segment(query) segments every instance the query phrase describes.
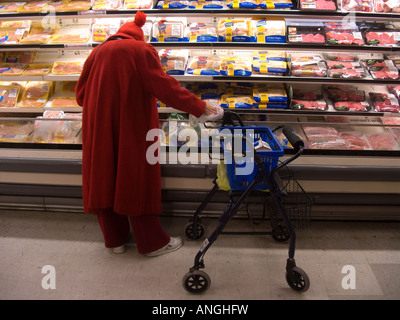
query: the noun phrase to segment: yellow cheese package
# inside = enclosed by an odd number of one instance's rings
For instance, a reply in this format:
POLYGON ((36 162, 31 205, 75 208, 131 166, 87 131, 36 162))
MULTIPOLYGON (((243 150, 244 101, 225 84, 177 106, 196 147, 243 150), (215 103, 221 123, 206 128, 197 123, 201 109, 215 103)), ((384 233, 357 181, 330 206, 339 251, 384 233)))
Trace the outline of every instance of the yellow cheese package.
POLYGON ((9 75, 13 76, 17 75, 21 75, 24 70, 26 67, 26 65, 25 64, 17 63, 3 63, 5 64, 0 64, 0 76, 5 76, 9 75))
POLYGON ((38 63, 34 63, 32 64, 28 64, 24 71, 21 73, 24 75, 30 76, 33 75, 42 76, 40 75, 45 75, 49 74, 52 69, 53 64, 44 64, 38 63))
POLYGON ((20 107, 43 107, 48 100, 52 92, 53 88, 53 83, 50 81, 29 81, 26 86, 21 100, 17 106, 20 107))
POLYGON ((20 88, 19 86, 9 85, 0 85, 0 108, 4 107, 11 108, 15 107, 16 106, 20 88))
POLYGON ((55 61, 53 65, 52 72, 53 74, 60 75, 74 75, 79 74, 82 72, 84 61, 55 61))

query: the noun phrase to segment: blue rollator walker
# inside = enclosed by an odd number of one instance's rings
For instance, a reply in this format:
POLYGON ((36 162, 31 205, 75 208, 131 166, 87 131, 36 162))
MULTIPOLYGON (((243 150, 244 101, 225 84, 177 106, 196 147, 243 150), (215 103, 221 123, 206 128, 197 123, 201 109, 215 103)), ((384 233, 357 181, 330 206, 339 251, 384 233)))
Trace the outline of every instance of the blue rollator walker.
MULTIPOLYGON (((299 292, 304 292, 308 290, 310 283, 308 276, 301 268, 297 267, 294 259, 295 251, 296 235, 287 212, 309 211, 311 204, 311 200, 293 177, 285 184, 284 179, 278 174, 279 170, 285 167, 301 155, 303 151, 304 143, 293 131, 290 127, 282 126, 272 131, 267 127, 245 127, 238 114, 225 110, 222 122, 222 127, 218 127, 220 132, 233 132, 231 139, 238 135, 242 141, 241 155, 243 159, 251 153, 252 157, 250 161, 254 161, 254 171, 248 176, 235 176, 234 171, 240 164, 232 158, 233 164, 227 166, 227 173, 231 189, 229 193, 229 202, 224 212, 219 218, 219 223, 210 236, 205 239, 194 260, 194 264, 183 278, 182 285, 189 293, 198 294, 205 292, 211 286, 211 280, 207 273, 200 269, 205 269, 204 258, 205 254, 223 231, 225 227, 250 195, 255 193, 262 194, 265 200, 263 209, 265 214, 265 204, 268 200, 272 231, 260 233, 253 232, 250 234, 269 234, 276 240, 282 242, 289 240, 289 247, 286 268, 286 281, 291 288, 299 292), (294 153, 290 158, 278 164, 278 158, 284 155, 283 149, 273 133, 280 128, 293 147, 294 153), (251 130, 255 138, 260 138, 268 143, 273 151, 257 151, 254 146, 245 136, 246 130, 251 130), (303 197, 302 203, 297 203, 292 197, 291 206, 286 206, 287 198, 291 197, 292 191, 295 196, 303 197), (237 118, 240 127, 234 127, 233 116, 237 118), (240 196, 235 202, 234 196, 240 196), (289 187, 294 186, 294 191, 289 187)), ((203 238, 205 231, 200 215, 220 188, 216 178, 213 182, 214 186, 197 209, 193 217, 185 228, 185 235, 190 240, 199 240, 203 238)), ((226 136, 220 134, 219 139, 224 150, 224 159, 228 156, 235 159, 234 143, 226 143, 226 136)))

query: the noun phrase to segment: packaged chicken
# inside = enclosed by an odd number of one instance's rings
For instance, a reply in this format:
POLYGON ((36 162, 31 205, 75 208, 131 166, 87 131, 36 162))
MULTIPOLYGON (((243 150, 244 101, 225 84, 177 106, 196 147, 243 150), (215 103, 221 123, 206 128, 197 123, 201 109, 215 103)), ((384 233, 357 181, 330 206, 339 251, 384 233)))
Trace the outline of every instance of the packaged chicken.
POLYGON ((124 7, 126 10, 133 9, 151 9, 153 2, 152 0, 125 0, 124 7))
POLYGON ((186 27, 184 32, 183 41, 186 42, 217 42, 218 38, 216 30, 216 28, 212 25, 207 24, 203 23, 192 23, 186 27))
POLYGON ((178 42, 183 41, 183 36, 184 24, 180 21, 171 21, 161 20, 153 23, 153 30, 152 41, 157 42, 178 42))
POLYGON ((7 86, 3 85, 0 85, 0 108, 3 107, 11 108, 16 106, 18 97, 19 95, 20 87, 18 86, 11 85, 7 86))
POLYGON ((24 5, 17 10, 19 14, 20 13, 31 13, 42 12, 49 3, 49 1, 45 1, 33 0, 34 1, 29 1, 24 5))
POLYGON ((284 84, 267 84, 269 85, 264 85, 260 87, 257 87, 253 89, 253 97, 255 101, 255 102, 264 104, 265 103, 274 103, 287 104, 288 100, 288 97, 285 89, 283 85, 284 84))
POLYGON ((285 52, 275 51, 255 51, 253 54, 252 67, 254 72, 257 73, 269 75, 284 75, 287 70, 286 56, 285 52))
POLYGON ((1 28, 0 31, 0 45, 3 44, 19 44, 22 38, 28 34, 28 30, 24 28, 1 28))
POLYGON ((60 29, 50 38, 49 43, 56 44, 81 43, 85 43, 89 41, 90 39, 91 34, 89 29, 87 28, 64 27, 60 29))
POLYGON ((276 19, 270 18, 268 19, 261 19, 253 21, 252 30, 252 36, 251 41, 261 43, 286 43, 286 27, 285 20, 281 19, 276 19))
POLYGON ((280 9, 284 10, 286 9, 290 9, 294 6, 291 0, 260 0, 259 3, 259 7, 262 9, 280 9))
POLYGON ((121 25, 121 21, 118 19, 106 19, 108 20, 97 19, 94 23, 92 27, 92 41, 95 42, 102 42, 106 41, 109 37, 117 32, 121 25))
POLYGON ((183 0, 165 0, 163 1, 158 1, 156 7, 158 9, 180 9, 187 8, 189 5, 189 1, 183 0))
POLYGON ((92 10, 118 10, 123 9, 123 0, 95 0, 93 6, 92 5, 92 10))
POLYGON ((221 96, 221 107, 226 108, 234 109, 239 108, 243 108, 247 109, 255 107, 254 106, 254 102, 253 98, 251 94, 246 95, 246 94, 225 94, 221 96))
POLYGON ((79 74, 82 72, 84 61, 55 61, 52 68, 52 73, 58 75, 68 75, 79 74))
POLYGON ((27 64, 33 62, 38 52, 34 51, 8 51, 4 54, 2 62, 9 63, 22 63, 27 64))
POLYGON ((85 11, 90 10, 91 6, 91 0, 72 0, 70 1, 62 7, 62 11, 65 12, 72 12, 85 11))
POLYGON ((160 60, 164 70, 167 74, 174 75, 182 75, 185 73, 185 69, 188 57, 188 50, 178 50, 164 49, 159 51, 160 60))
POLYGON ((218 41, 223 42, 251 42, 252 32, 252 23, 250 19, 223 19, 218 22, 218 41))
POLYGON ((54 97, 51 102, 50 105, 50 107, 58 108, 75 107, 80 107, 77 102, 75 97, 54 97))
POLYGON ((21 39, 20 43, 23 44, 44 44, 48 42, 53 35, 57 32, 58 28, 56 27, 51 29, 47 29, 43 28, 42 23, 32 23, 30 31, 28 35, 21 39))
POLYGON ((53 85, 51 81, 29 81, 26 86, 21 100, 17 106, 20 107, 42 107, 46 104, 53 89, 53 85))
POLYGON ((254 9, 259 8, 259 3, 262 1, 258 0, 227 0, 226 3, 227 7, 233 9, 245 8, 248 9, 254 9))
POLYGON ((27 76, 36 75, 46 75, 50 73, 52 69, 53 65, 51 64, 47 64, 36 63, 32 64, 29 64, 25 69, 22 74, 27 76))
POLYGON ((222 58, 221 63, 221 72, 220 70, 221 75, 236 76, 250 76, 252 73, 252 59, 251 57, 243 56, 229 56, 222 58))
POLYGON ((217 56, 193 56, 189 61, 186 72, 189 74, 200 75, 219 75, 220 73, 220 69, 221 59, 217 56))
POLYGON ((22 7, 27 3, 25 2, 0 2, 0 14, 3 13, 15 13, 22 7))
POLYGON ((62 12, 62 11, 64 7, 64 6, 68 4, 69 0, 55 0, 51 2, 51 6, 53 10, 54 9, 57 12, 62 12))
POLYGON ((26 67, 26 65, 25 64, 15 63, 6 63, 4 64, 0 64, 0 76, 5 76, 10 75, 14 76, 17 75, 21 75, 24 70, 26 67))
POLYGON ((227 9, 227 7, 224 1, 216 0, 217 1, 210 0, 212 1, 190 1, 189 4, 188 8, 191 9, 227 9))
POLYGON ((9 28, 26 29, 30 30, 28 29, 31 27, 32 23, 32 21, 30 20, 11 20, 9 21, 0 21, 0 27, 3 28, 9 28))

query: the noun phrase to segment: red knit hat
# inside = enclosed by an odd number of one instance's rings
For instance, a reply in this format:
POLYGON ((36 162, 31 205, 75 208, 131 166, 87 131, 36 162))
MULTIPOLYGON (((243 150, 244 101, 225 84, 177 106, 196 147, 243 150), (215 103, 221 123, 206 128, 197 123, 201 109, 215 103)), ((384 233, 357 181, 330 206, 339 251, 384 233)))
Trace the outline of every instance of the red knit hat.
POLYGON ((135 19, 133 22, 129 22, 122 25, 118 31, 114 36, 118 36, 126 38, 135 38, 135 39, 144 41, 144 36, 143 31, 141 27, 145 24, 146 20, 147 17, 145 13, 141 11, 137 11, 136 16, 135 14, 135 19))

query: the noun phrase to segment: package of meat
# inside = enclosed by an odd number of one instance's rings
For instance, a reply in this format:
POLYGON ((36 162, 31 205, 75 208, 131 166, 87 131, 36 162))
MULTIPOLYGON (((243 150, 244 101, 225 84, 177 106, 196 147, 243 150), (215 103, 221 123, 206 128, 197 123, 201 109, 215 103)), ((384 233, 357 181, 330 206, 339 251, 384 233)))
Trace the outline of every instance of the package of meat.
POLYGON ((221 61, 221 69, 220 71, 221 75, 236 76, 248 76, 252 75, 252 59, 251 57, 243 56, 226 56, 228 57, 223 57, 221 61))
POLYGON ((0 45, 5 44, 19 44, 22 38, 28 34, 28 30, 24 28, 0 28, 0 45))
POLYGON ((354 101, 358 102, 365 101, 365 92, 361 90, 359 90, 355 87, 350 85, 343 85, 327 84, 322 86, 323 90, 327 93, 329 99, 333 100, 334 101, 354 101))
POLYGON ((218 38, 217 32, 215 27, 214 26, 210 24, 200 23, 192 23, 186 27, 184 32, 183 41, 186 42, 217 42, 218 38))
POLYGON ((161 49, 159 53, 161 63, 165 72, 170 75, 184 75, 187 61, 188 57, 188 50, 179 50, 165 49, 161 49))
POLYGON ((336 0, 300 0, 299 5, 299 9, 302 10, 309 10, 316 11, 314 10, 321 11, 335 11, 338 9, 336 0))
POLYGON ((29 64, 22 73, 24 76, 39 75, 46 75, 50 73, 52 69, 53 65, 51 64, 45 64, 35 63, 33 64, 29 64))
POLYGON ((49 41, 49 43, 54 44, 58 44, 81 43, 85 43, 89 41, 91 36, 91 33, 89 29, 84 27, 80 28, 72 27, 62 27, 53 35, 49 41))
POLYGON ((286 23, 287 27, 287 38, 289 43, 325 43, 326 39, 325 38, 325 31, 322 22, 311 21, 307 20, 302 21, 298 20, 291 20, 287 19, 286 23))
POLYGON ((63 6, 61 11, 64 12, 74 12, 85 11, 90 10, 91 6, 91 0, 72 0, 63 6))
POLYGON ((218 0, 219 1, 190 1, 189 4, 189 9, 226 9, 228 8, 225 3, 226 2, 222 1, 218 0))
POLYGON ((373 10, 374 1, 372 0, 341 0, 341 7, 342 11, 349 12, 355 12, 353 11, 360 12, 372 12, 373 10))
POLYGON ((64 6, 68 4, 69 0, 55 0, 51 2, 52 10, 54 9, 57 12, 62 12, 62 11, 64 7, 64 6))
POLYGON ((14 63, 6 63, 4 64, 0 64, 0 76, 4 76, 11 75, 11 76, 22 75, 22 73, 26 67, 26 64, 14 63))
POLYGON ((347 145, 350 150, 371 150, 371 148, 365 135, 359 132, 355 131, 351 131, 347 132, 340 132, 340 137, 345 140, 345 141, 347 145))
POLYGON ((162 1, 158 1, 156 5, 156 8, 159 9, 181 9, 188 8, 189 2, 190 1, 182 0, 166 0, 162 1))
POLYGON ((286 63, 287 59, 286 53, 285 51, 273 50, 263 50, 259 51, 255 50, 253 52, 253 66, 254 64, 254 60, 259 61, 285 61, 286 63))
POLYGON ((311 149, 346 149, 348 148, 344 139, 343 140, 337 130, 333 127, 320 127, 306 126, 302 126, 306 136, 307 140, 307 147, 311 149))
POLYGON ((260 0, 259 3, 259 7, 262 9, 283 9, 281 10, 290 9, 294 7, 294 6, 291 0, 260 0))
POLYGON ((365 34, 366 44, 370 45, 389 46, 400 46, 400 31, 366 31, 365 34))
POLYGON ((188 74, 201 75, 219 75, 220 73, 220 69, 221 59, 217 56, 195 56, 191 58, 190 57, 186 71, 188 74))
POLYGON ((238 95, 232 94, 225 94, 221 96, 221 107, 226 108, 234 109, 238 108, 243 109, 243 108, 247 109, 255 107, 254 106, 254 102, 253 98, 251 94, 247 95, 243 94, 243 95, 236 94, 238 95))
POLYGON ((355 31, 344 32, 328 31, 326 34, 327 43, 329 44, 350 45, 364 45, 364 41, 361 32, 355 31))
POLYGON ((125 0, 124 5, 124 9, 128 10, 135 9, 151 9, 153 4, 153 1, 151 0, 125 0))
POLYGON ((0 14, 5 13, 14 13, 19 12, 17 11, 27 3, 25 2, 1 2, 0 5, 0 14))
POLYGON ((269 85, 264 85, 253 89, 253 98, 255 102, 264 104, 265 103, 276 103, 283 104, 287 105, 288 99, 288 97, 285 89, 283 85, 284 84, 267 84, 269 85))
POLYGON ((58 75, 70 75, 79 74, 82 72, 84 61, 55 61, 53 65, 52 72, 53 74, 58 75))
POLYGON ((337 111, 342 111, 361 112, 366 112, 370 111, 370 106, 368 102, 366 101, 337 101, 335 102, 334 103, 334 109, 337 111))
POLYGON ((7 63, 21 63, 28 64, 33 62, 37 54, 37 51, 8 51, 4 53, 4 54, 2 62, 7 63))
POLYGON ((252 21, 252 32, 251 41, 261 43, 286 43, 286 27, 285 20, 281 19, 273 18, 269 18, 267 19, 257 19, 252 21))
POLYGON ((292 99, 290 108, 294 110, 314 110, 324 111, 328 109, 328 106, 325 100, 304 100, 292 99))
POLYGON ((152 41, 157 42, 179 42, 183 41, 184 24, 180 21, 171 21, 161 20, 153 23, 153 28, 152 41))
POLYGON ((399 150, 399 146, 394 137, 390 132, 384 132, 380 133, 366 135, 369 143, 373 150, 399 150))
POLYGON ((327 60, 329 71, 329 76, 333 78, 365 78, 367 75, 367 73, 359 62, 351 61, 335 61, 329 60, 328 62, 327 60))
POLYGON ((19 86, 10 85, 4 86, 6 85, 0 85, 0 108, 3 107, 11 108, 16 106, 18 97, 19 96, 20 88, 19 86))
POLYGON ((258 0, 226 0, 226 4, 228 8, 233 9, 237 9, 241 8, 246 9, 255 9, 259 8, 259 5, 260 1, 258 0))
POLYGON ((123 0, 95 0, 91 9, 96 11, 99 10, 118 10, 123 9, 123 0))
POLYGON ((387 93, 370 92, 369 95, 372 101, 373 101, 374 107, 377 112, 384 112, 399 113, 400 111, 400 106, 399 102, 397 98, 394 94, 388 93, 387 93))
POLYGON ((63 107, 79 107, 79 106, 74 97, 54 97, 50 103, 50 107, 62 108, 63 107))
POLYGON ((21 101, 16 105, 19 107, 43 107, 48 100, 52 92, 53 88, 53 83, 50 81, 29 81, 26 86, 21 101))
POLYGON ((9 28, 26 29, 30 29, 32 25, 32 21, 30 20, 12 20, 8 21, 0 21, 0 27, 3 28, 9 28))
POLYGON ((319 89, 310 89, 294 88, 293 86, 292 91, 292 98, 298 100, 321 100, 323 97, 322 91, 319 89))
POLYGON ((399 79, 399 71, 395 66, 392 60, 378 59, 367 59, 362 61, 367 68, 373 78, 376 79, 399 79))
POLYGON ((399 0, 376 0, 374 1, 375 7, 375 12, 390 13, 390 12, 395 13, 400 13, 400 2, 397 1, 399 0))
POLYGON ((96 43, 103 42, 107 40, 110 36, 116 33, 121 26, 121 21, 118 19, 106 19, 108 20, 96 19, 92 27, 92 41, 96 43))
POLYGON ((252 21, 249 19, 236 19, 223 19, 218 22, 218 42, 251 42, 252 38, 252 27, 251 29, 252 21))
POLYGON ((53 28, 50 28, 46 29, 43 27, 41 21, 40 23, 34 22, 31 26, 29 33, 21 39, 20 43, 23 44, 43 44, 47 43, 50 39, 57 31, 58 30, 58 26, 53 28))
POLYGON ((49 3, 49 1, 45 1, 33 0, 34 1, 29 1, 24 5, 17 10, 18 13, 33 13, 42 12, 46 7, 49 3))
POLYGON ((271 75, 281 76, 286 74, 287 70, 287 64, 285 61, 267 60, 254 60, 253 58, 253 69, 256 74, 271 75))
POLYGON ((320 55, 303 56, 291 56, 290 61, 291 59, 291 73, 293 76, 306 77, 325 77, 327 74, 327 67, 325 62, 320 55))
POLYGON ((324 56, 326 60, 337 61, 350 62, 354 62, 358 60, 357 56, 355 55, 343 53, 328 53, 324 55, 324 56))
POLYGON ((400 99, 400 85, 394 86, 390 85, 388 86, 387 86, 390 91, 391 92, 396 95, 397 98, 400 99))

